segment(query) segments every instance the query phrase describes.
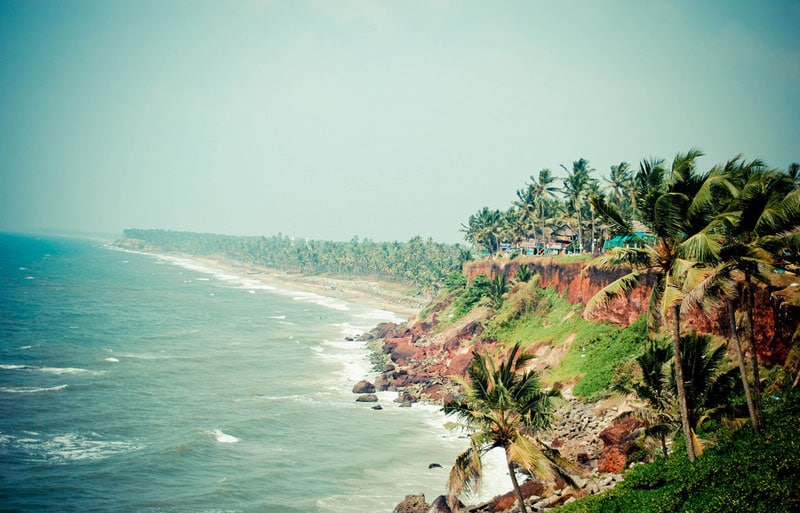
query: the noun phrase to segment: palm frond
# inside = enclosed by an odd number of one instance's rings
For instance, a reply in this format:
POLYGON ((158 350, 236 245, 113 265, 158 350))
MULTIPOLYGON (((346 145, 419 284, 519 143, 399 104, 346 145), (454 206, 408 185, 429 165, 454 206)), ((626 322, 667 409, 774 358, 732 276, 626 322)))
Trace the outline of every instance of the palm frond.
POLYGON ((545 479, 551 479, 552 475, 551 464, 549 460, 533 440, 521 433, 517 433, 512 443, 506 449, 506 456, 509 461, 527 471, 532 475, 545 479))
POLYGON ((673 307, 682 303, 685 295, 679 288, 671 285, 667 285, 662 295, 660 311, 662 316, 666 317, 673 307))
POLYGON ((602 254, 591 260, 584 269, 586 273, 589 268, 608 269, 618 268, 622 266, 629 266, 635 269, 641 269, 647 267, 650 261, 650 254, 648 250, 643 248, 621 247, 617 247, 610 249, 607 253, 602 254))
POLYGON ((482 475, 481 452, 472 446, 457 456, 449 476, 447 487, 449 502, 453 499, 457 501, 459 496, 463 493, 472 493, 479 489, 482 475))
POLYGON ((600 219, 607 223, 613 236, 632 235, 634 231, 631 224, 622 214, 618 207, 612 203, 606 201, 603 196, 595 195, 591 195, 589 199, 591 204, 595 210, 600 219))
POLYGON ((705 229, 688 237, 681 245, 681 256, 700 262, 711 263, 719 260, 722 244, 722 235, 705 229))
POLYGON ((634 271, 623 276, 612 282, 596 293, 587 303, 584 312, 589 313, 600 307, 608 304, 613 299, 629 292, 638 285, 641 275, 639 271, 634 271))

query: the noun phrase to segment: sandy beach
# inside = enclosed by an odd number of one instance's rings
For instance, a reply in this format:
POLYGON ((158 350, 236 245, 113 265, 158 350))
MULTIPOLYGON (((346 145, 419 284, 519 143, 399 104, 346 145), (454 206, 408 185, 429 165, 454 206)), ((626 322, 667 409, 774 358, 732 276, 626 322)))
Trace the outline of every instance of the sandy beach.
POLYGON ((298 273, 287 273, 218 256, 212 257, 199 257, 192 255, 180 255, 181 257, 197 261, 205 265, 257 280, 265 284, 282 288, 315 293, 322 296, 334 298, 349 302, 374 306, 394 313, 403 318, 412 318, 431 302, 431 298, 421 293, 414 295, 411 290, 402 285, 366 279, 303 275, 298 273))
POLYGON ((314 276, 297 273, 290 273, 246 263, 219 255, 203 257, 191 254, 167 252, 149 248, 141 249, 129 246, 124 240, 115 242, 112 247, 125 251, 177 258, 193 261, 204 266, 259 281, 266 285, 285 289, 311 293, 352 303, 373 306, 391 312, 404 319, 411 319, 430 303, 432 298, 421 291, 410 286, 360 277, 324 276, 314 276))

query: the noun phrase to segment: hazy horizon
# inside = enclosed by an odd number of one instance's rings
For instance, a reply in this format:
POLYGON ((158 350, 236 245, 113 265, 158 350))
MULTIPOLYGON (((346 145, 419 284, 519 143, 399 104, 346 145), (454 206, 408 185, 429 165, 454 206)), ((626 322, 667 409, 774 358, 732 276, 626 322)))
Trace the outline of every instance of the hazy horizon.
POLYGON ((545 167, 562 176, 561 166, 583 157, 604 177, 612 164, 655 156, 667 159, 696 146, 706 153, 699 165, 705 170, 738 154, 783 169, 800 158, 800 3, 791 1, 749 2, 742 1, 550 2, 522 1, 490 2, 437 0, 410 2, 341 0, 139 1, 68 0, 35 2, 0 0, 0 174, 0 231, 118 234, 125 228, 156 228, 239 235, 288 235, 309 239, 403 241, 417 235, 443 242, 462 242, 461 223, 481 207, 507 209, 530 176, 545 167))

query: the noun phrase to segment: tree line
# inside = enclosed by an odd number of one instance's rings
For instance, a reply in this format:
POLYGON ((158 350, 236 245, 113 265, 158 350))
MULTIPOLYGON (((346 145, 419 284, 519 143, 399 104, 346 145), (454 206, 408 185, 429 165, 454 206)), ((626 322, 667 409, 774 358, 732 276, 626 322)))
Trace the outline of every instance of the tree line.
POLYGON ((426 288, 437 289, 448 275, 461 269, 462 262, 469 258, 469 251, 463 246, 440 243, 417 236, 406 242, 380 242, 354 237, 350 242, 340 242, 297 239, 281 234, 268 237, 262 236, 237 236, 154 229, 125 229, 122 234, 127 238, 139 240, 166 251, 181 252, 199 256, 221 255, 245 263, 283 271, 307 274, 318 274, 331 273, 379 278, 400 283, 410 283, 426 288))
MULTIPOLYGON (((567 176, 558 178, 549 168, 541 169, 537 175, 531 175, 523 187, 516 191, 516 197, 506 210, 484 207, 472 214, 461 227, 467 241, 479 249, 493 255, 499 253, 502 244, 516 245, 524 241, 530 242, 536 253, 544 253, 547 243, 558 240, 571 242, 566 249, 571 252, 590 252, 595 255, 601 252, 605 242, 615 235, 607 224, 600 220, 593 198, 612 205, 639 228, 645 221, 641 216, 639 191, 649 185, 638 181, 656 178, 646 171, 665 166, 665 159, 653 158, 642 160, 638 170, 627 161, 612 165, 608 177, 598 177, 597 172, 585 158, 579 158, 569 167, 561 165, 567 176)), ((796 184, 800 181, 800 167, 795 162, 786 171, 770 170, 776 174, 783 175, 796 184)), ((763 171, 768 170, 763 162, 754 160, 763 171)), ((700 151, 691 150, 695 159, 703 155, 700 151)), ((725 163, 714 168, 723 168, 731 163, 725 163)), ((740 156, 730 160, 734 162, 741 160, 740 156)))

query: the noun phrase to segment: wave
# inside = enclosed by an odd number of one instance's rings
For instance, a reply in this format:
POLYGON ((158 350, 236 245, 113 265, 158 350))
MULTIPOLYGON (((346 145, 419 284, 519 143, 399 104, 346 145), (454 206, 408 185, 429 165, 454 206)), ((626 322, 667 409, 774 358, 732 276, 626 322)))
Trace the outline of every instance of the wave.
POLYGON ((70 374, 81 374, 98 375, 105 374, 105 371, 98 371, 79 368, 73 368, 69 367, 65 368, 55 367, 39 367, 26 365, 4 364, 0 364, 0 369, 5 370, 16 370, 36 372, 40 372, 57 375, 70 374))
POLYGON ((25 453, 29 460, 55 464, 86 460, 101 460, 117 454, 122 454, 136 450, 141 449, 141 445, 128 441, 113 441, 99 439, 97 433, 91 433, 90 437, 75 433, 62 434, 43 436, 34 432, 26 432, 24 437, 19 437, 7 435, 0 441, 1 446, 10 446, 25 453))
POLYGON ((114 357, 108 357, 104 359, 104 361, 112 363, 118 363, 119 361, 120 360, 114 357))
POLYGON ((311 303, 328 308, 341 311, 347 311, 351 309, 346 302, 335 298, 328 297, 313 293, 307 292, 299 293, 295 291, 286 291, 291 294, 294 301, 311 303))
POLYGON ((215 429, 210 433, 213 435, 217 442, 224 443, 236 443, 240 440, 236 437, 225 433, 219 429, 215 429))
POLYGON ((24 387, 14 388, 4 387, 0 387, 0 392, 5 393, 35 393, 44 392, 59 391, 67 388, 69 386, 66 384, 56 386, 52 387, 24 387))
POLYGON ((355 314, 354 317, 371 321, 386 322, 393 322, 399 324, 407 321, 407 319, 400 317, 397 313, 382 309, 372 309, 363 313, 355 314))

